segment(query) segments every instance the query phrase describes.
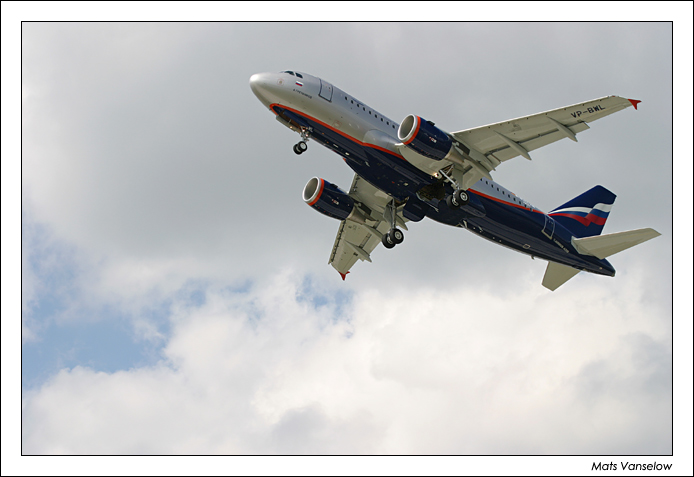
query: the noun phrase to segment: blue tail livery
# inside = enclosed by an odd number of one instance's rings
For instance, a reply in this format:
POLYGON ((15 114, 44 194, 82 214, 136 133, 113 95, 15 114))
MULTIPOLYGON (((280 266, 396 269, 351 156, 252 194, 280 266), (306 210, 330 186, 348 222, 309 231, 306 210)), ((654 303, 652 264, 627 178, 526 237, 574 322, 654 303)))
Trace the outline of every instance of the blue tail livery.
POLYGON ((600 235, 610 212, 611 208, 617 196, 605 188, 598 185, 550 212, 548 215, 570 231, 577 237, 584 237, 600 235))
MULTIPOLYGON (((495 243, 549 262, 542 284, 553 291, 581 271, 613 277, 616 272, 606 257, 660 235, 653 228, 601 235, 616 195, 601 186, 597 186, 546 214, 492 179, 491 174, 503 162, 519 156, 529 160, 533 150, 563 139, 577 140, 576 135, 589 129, 589 123, 630 107, 636 108, 639 101, 616 96, 608 96, 524 117, 450 133, 441 130, 431 121, 413 114, 407 115, 400 124, 322 78, 294 71, 255 74, 250 79, 251 90, 280 123, 300 135, 302 139, 292 147, 297 156, 307 152, 309 139, 337 153, 355 173, 350 188, 344 190, 319 177, 310 178, 303 191, 304 201, 315 210, 340 221, 328 262, 339 272, 343 280, 358 260, 372 262, 371 255, 379 244, 390 250, 403 241, 408 222, 418 222, 427 217, 440 223, 465 229, 495 243)), ((455 251, 445 250, 441 253, 448 256, 455 251)))

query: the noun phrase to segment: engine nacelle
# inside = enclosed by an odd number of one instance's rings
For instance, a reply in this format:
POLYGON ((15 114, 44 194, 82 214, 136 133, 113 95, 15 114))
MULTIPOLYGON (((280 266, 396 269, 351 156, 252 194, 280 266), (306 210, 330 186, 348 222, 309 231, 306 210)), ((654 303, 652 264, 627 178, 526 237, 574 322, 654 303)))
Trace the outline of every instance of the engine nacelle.
POLYGON ((353 199, 347 194, 333 184, 321 178, 315 177, 308 181, 303 191, 303 200, 310 206, 321 213, 330 217, 340 220, 350 220, 359 223, 364 224, 367 219, 356 207, 353 199))
POLYGON ((418 153, 430 159, 438 160, 447 159, 452 150, 452 140, 446 133, 435 127, 433 122, 424 119, 415 115, 409 115, 401 123, 398 130, 398 138, 406 145, 418 153))

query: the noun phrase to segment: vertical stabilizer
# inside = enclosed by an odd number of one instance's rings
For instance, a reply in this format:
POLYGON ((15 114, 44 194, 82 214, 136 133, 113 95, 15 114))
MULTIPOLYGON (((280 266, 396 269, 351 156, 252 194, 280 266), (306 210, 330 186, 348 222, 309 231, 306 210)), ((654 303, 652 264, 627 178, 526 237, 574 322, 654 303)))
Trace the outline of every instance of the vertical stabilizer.
POLYGON ((567 229, 575 236, 579 238, 600 235, 610 212, 611 208, 617 196, 605 188, 598 185, 584 193, 555 209, 547 214, 567 229))

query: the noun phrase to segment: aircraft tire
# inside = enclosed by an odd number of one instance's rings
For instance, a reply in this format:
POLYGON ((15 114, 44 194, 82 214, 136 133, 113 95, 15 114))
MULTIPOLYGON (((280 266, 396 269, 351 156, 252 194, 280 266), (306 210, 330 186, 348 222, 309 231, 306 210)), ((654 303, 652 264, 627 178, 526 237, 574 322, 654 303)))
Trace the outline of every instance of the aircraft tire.
POLYGON ((467 192, 463 190, 456 190, 453 195, 454 200, 460 205, 458 206, 466 205, 469 201, 469 196, 467 192))
POLYGON ((389 237, 389 233, 385 233, 382 238, 382 242, 385 248, 390 249, 394 247, 395 247, 396 244, 394 242, 393 243, 389 237))
POLYGON ((402 243, 404 240, 404 235, 401 230, 400 230, 396 228, 392 228, 388 233, 389 236, 391 241, 397 245, 398 244, 402 243))
POLYGON ((298 151, 301 153, 305 152, 307 149, 308 148, 306 142, 302 141, 300 141, 296 146, 298 151))
POLYGON ((453 196, 454 195, 450 195, 446 197, 446 204, 447 204, 449 208, 454 210, 460 207, 460 204, 456 202, 453 196))
POLYGON ((293 148, 294 153, 298 155, 302 154, 302 152, 298 149, 297 145, 294 145, 293 148))

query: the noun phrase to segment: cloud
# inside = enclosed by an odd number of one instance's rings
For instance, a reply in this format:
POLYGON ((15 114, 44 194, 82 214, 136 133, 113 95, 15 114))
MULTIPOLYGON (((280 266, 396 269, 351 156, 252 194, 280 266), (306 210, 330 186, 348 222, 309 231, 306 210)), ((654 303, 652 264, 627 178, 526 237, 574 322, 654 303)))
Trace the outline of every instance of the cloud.
POLYGON ((110 373, 100 372, 81 366, 62 370, 40 388, 26 393, 23 402, 23 450, 25 454, 138 454, 142 453, 231 454, 411 454, 665 454, 671 452, 670 332, 659 328, 653 314, 662 310, 637 305, 644 281, 633 278, 631 291, 609 298, 599 285, 588 287, 592 304, 586 304, 584 292, 557 299, 551 294, 520 292, 501 304, 488 294, 462 287, 441 291, 429 288, 388 296, 378 291, 356 293, 345 306, 323 297, 319 306, 305 297, 327 296, 288 270, 253 286, 246 292, 208 288, 203 303, 175 302, 170 316, 171 332, 157 364, 110 373))

